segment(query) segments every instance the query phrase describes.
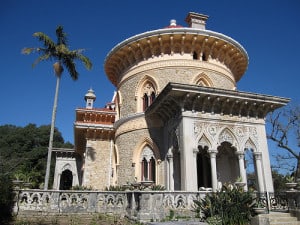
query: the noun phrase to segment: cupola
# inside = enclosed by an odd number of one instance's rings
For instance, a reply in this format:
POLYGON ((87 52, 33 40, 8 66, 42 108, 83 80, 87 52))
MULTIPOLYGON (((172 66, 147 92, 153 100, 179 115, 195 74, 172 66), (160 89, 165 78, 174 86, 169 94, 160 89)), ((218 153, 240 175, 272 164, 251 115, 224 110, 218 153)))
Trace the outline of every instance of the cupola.
POLYGON ((96 96, 94 91, 91 87, 86 94, 84 98, 86 102, 86 107, 87 109, 91 109, 93 108, 93 104, 96 99, 96 96))

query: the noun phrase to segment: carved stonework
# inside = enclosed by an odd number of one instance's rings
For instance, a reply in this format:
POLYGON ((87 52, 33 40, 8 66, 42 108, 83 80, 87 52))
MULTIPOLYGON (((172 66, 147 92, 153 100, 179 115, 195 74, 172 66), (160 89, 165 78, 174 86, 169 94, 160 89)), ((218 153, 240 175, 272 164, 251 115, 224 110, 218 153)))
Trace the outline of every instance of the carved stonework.
POLYGON ((202 128, 204 123, 200 122, 195 122, 194 125, 194 133, 196 137, 200 135, 202 131, 202 128))
POLYGON ((226 142, 233 143, 234 138, 231 132, 230 133, 228 129, 226 129, 220 134, 219 139, 219 143, 226 142))
POLYGON ((216 125, 212 125, 208 127, 208 131, 211 136, 215 137, 215 136, 217 133, 217 126, 216 125))

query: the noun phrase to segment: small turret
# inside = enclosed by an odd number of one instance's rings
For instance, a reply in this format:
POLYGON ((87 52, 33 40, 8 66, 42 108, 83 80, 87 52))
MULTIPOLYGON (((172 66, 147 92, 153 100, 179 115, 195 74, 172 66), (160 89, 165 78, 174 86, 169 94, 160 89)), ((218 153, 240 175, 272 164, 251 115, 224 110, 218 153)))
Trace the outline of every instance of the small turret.
POLYGON ((95 93, 91 87, 86 94, 84 98, 86 102, 86 107, 87 109, 91 109, 93 108, 93 104, 96 99, 96 97, 95 93))

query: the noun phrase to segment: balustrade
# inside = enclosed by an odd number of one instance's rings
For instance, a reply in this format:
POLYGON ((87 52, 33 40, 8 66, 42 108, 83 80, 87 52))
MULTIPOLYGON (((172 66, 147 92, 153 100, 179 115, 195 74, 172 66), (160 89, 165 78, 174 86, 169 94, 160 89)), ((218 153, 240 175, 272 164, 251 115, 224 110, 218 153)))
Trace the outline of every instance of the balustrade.
MULTIPOLYGON (((37 213, 50 214, 73 213, 111 213, 117 215, 124 216, 141 221, 146 221, 153 220, 155 221, 164 219, 172 210, 177 216, 195 217, 194 206, 194 200, 199 200, 204 198, 206 194, 211 193, 206 191, 193 192, 177 191, 141 191, 137 190, 131 191, 74 191, 42 190, 35 190, 21 189, 16 191, 16 196, 14 210, 15 214, 37 213)), ((298 205, 300 205, 300 191, 294 191, 292 192, 283 192, 278 194, 270 193, 257 193, 256 199, 269 211, 279 211, 298 210, 298 205)))

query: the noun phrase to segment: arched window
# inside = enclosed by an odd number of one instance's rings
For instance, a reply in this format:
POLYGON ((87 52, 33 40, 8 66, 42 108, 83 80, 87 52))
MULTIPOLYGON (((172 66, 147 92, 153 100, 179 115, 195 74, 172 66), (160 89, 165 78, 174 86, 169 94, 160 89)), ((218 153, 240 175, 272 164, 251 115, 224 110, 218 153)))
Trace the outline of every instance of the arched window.
POLYGON ((145 146, 147 147, 144 147, 141 157, 141 181, 151 181, 155 182, 156 178, 156 162, 155 157, 151 148, 148 147, 150 146, 145 146))
POLYGON ((153 87, 152 83, 148 82, 146 82, 142 90, 142 97, 143 111, 144 111, 151 105, 154 100, 156 96, 154 87, 153 87))

